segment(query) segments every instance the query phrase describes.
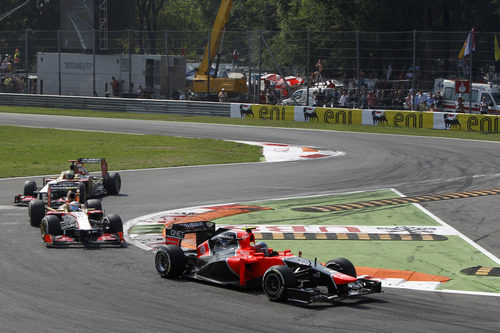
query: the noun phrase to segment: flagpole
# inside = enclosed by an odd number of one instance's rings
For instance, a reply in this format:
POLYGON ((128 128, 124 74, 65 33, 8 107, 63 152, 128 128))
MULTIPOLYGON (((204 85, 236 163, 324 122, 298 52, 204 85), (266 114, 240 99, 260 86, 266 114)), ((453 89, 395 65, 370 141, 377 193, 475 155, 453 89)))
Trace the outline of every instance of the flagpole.
POLYGON ((472 46, 469 55, 470 59, 469 78, 469 113, 472 113, 472 56, 473 52, 472 51, 472 46))

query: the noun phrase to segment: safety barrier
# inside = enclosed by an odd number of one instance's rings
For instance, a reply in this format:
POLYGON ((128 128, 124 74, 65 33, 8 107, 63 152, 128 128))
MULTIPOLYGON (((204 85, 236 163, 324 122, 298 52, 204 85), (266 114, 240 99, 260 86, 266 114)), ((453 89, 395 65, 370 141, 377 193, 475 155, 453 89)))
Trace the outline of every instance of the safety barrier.
POLYGON ((305 122, 318 122, 342 124, 440 129, 445 130, 479 131, 489 133, 500 133, 500 116, 494 115, 464 114, 457 113, 437 112, 397 111, 391 110, 370 110, 293 106, 206 102, 199 101, 139 99, 94 97, 13 94, 0 93, 0 105, 26 106, 71 109, 124 112, 175 114, 180 115, 214 116, 238 118, 251 118, 267 120, 287 120, 305 122))
POLYGON ((235 104, 231 104, 231 117, 236 118, 250 118, 281 121, 279 120, 285 120, 307 122, 317 122, 343 124, 421 128, 448 130, 469 131, 477 131, 489 133, 500 133, 500 116, 496 115, 465 114, 461 113, 441 112, 428 112, 408 111, 386 110, 369 110, 295 106, 269 105, 235 104))
POLYGON ((0 93, 0 105, 25 106, 70 109, 75 109, 105 111, 120 112, 151 113, 173 114, 180 115, 213 116, 229 117, 230 104, 224 103, 184 100, 169 100, 122 98, 91 97, 71 96, 37 95, 23 94, 16 94, 0 93))

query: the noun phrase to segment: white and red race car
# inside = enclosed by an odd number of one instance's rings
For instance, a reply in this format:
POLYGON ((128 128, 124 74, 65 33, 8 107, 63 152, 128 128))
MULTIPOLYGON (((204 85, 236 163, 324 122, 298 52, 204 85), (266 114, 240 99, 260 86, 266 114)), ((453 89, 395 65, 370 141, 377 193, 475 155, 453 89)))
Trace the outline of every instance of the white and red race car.
POLYGON ((48 195, 48 185, 68 182, 72 182, 79 187, 80 197, 80 202, 84 204, 87 198, 97 198, 103 195, 110 194, 119 194, 121 187, 121 178, 119 173, 115 172, 108 173, 107 161, 103 158, 80 158, 76 160, 68 160, 71 162, 70 169, 61 173, 58 177, 43 178, 43 187, 39 188, 34 180, 29 180, 25 182, 24 187, 23 194, 16 195, 13 202, 18 205, 27 205, 33 200, 38 198, 47 202, 52 201, 54 207, 58 198, 52 198, 48 195), (101 175, 94 175, 88 172, 84 166, 85 163, 100 164, 101 168, 101 175))
POLYGON ((78 199, 79 193, 77 187, 70 187, 70 182, 62 184, 48 184, 48 190, 49 196, 52 191, 57 191, 63 186, 68 193, 70 200, 66 200, 63 204, 56 208, 52 208, 50 200, 46 205, 41 199, 35 199, 29 202, 28 209, 29 222, 34 227, 40 227, 41 235, 46 247, 67 246, 77 244, 89 245, 93 244, 100 245, 115 245, 120 246, 124 243, 123 230, 123 225, 120 216, 113 214, 105 215, 100 200, 96 199, 89 199, 85 204, 81 204, 78 199))

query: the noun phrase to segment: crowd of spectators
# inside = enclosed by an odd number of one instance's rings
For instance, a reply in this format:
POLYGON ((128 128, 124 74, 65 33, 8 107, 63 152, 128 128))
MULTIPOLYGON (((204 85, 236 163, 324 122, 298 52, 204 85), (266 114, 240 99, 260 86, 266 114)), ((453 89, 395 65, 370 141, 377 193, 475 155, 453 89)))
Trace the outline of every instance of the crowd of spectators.
POLYGON ((0 92, 21 92, 24 87, 24 78, 17 75, 16 74, 20 56, 19 49, 16 49, 13 56, 6 54, 3 58, 0 65, 0 92))
MULTIPOLYGON (((438 111, 442 100, 440 93, 424 93, 420 90, 404 87, 408 82, 393 84, 398 87, 375 87, 369 90, 366 85, 362 85, 359 94, 355 80, 349 80, 337 81, 336 85, 333 80, 326 80, 326 81, 312 85, 312 87, 318 88, 313 94, 314 106, 348 108, 373 109, 412 110, 417 111, 438 111)), ((261 93, 260 100, 260 104, 279 104, 285 99, 292 95, 295 90, 299 89, 306 88, 305 84, 288 87, 276 87, 272 81, 265 80, 264 89, 261 93)))

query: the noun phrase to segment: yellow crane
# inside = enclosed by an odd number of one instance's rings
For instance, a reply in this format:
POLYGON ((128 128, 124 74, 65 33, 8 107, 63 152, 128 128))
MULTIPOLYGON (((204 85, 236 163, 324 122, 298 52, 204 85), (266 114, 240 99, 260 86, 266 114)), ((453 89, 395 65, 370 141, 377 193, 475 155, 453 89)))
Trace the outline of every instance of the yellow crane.
POLYGON ((230 98, 247 94, 248 90, 247 83, 245 78, 228 78, 216 77, 217 73, 214 76, 210 75, 212 64, 221 47, 224 36, 225 29, 229 19, 229 14, 234 0, 222 0, 212 29, 210 34, 210 38, 207 44, 202 61, 195 75, 192 85, 193 92, 197 94, 201 94, 205 93, 212 94, 220 92, 223 88, 229 94, 230 98))

